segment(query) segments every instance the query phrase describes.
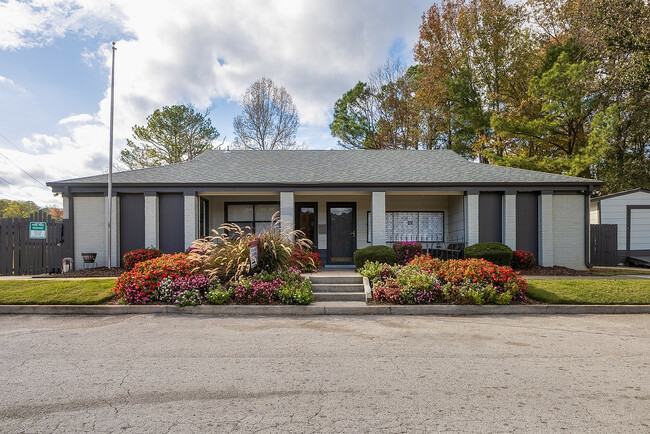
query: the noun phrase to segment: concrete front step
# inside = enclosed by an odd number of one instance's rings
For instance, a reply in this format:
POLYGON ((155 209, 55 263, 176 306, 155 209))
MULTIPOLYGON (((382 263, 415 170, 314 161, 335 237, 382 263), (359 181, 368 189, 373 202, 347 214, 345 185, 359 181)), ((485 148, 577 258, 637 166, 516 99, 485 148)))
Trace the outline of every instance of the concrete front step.
POLYGON ((360 275, 356 274, 340 275, 328 275, 326 272, 321 275, 315 274, 308 275, 309 279, 311 280, 312 284, 363 284, 363 279, 360 275))
POLYGON ((315 300, 316 302, 327 301, 365 301, 365 294, 362 292, 314 292, 315 300))
POLYGON ((312 283, 312 291, 315 292, 363 292, 364 290, 363 284, 316 284, 312 283))

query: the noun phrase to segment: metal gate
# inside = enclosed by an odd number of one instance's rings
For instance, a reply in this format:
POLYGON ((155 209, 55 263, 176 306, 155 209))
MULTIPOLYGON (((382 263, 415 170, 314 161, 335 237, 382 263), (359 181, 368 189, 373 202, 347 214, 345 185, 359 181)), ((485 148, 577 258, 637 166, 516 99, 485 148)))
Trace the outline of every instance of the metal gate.
POLYGON ((72 225, 68 218, 58 222, 53 220, 50 215, 42 211, 38 211, 27 218, 6 218, 0 219, 0 275, 40 274, 54 272, 60 272, 62 265, 62 259, 66 257, 72 257, 72 225), (45 222, 45 239, 30 239, 30 222, 45 222))
POLYGON ((617 224, 592 224, 590 227, 590 239, 591 261, 592 265, 601 266, 615 266, 618 264, 617 251, 617 224))

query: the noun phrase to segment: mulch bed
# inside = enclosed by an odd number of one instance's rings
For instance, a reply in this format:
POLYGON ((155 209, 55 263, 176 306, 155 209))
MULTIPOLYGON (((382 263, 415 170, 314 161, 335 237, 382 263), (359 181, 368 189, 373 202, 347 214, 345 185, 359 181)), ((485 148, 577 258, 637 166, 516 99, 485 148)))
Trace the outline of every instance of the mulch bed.
POLYGON ((590 271, 582 270, 578 270, 572 269, 565 267, 560 266, 546 267, 536 265, 527 269, 519 270, 521 275, 530 276, 591 276, 590 271))
POLYGON ((122 268, 113 268, 109 269, 106 267, 96 267, 94 268, 90 268, 72 271, 67 273, 55 274, 47 274, 36 276, 34 277, 53 278, 71 278, 108 277, 119 277, 125 270, 122 268))

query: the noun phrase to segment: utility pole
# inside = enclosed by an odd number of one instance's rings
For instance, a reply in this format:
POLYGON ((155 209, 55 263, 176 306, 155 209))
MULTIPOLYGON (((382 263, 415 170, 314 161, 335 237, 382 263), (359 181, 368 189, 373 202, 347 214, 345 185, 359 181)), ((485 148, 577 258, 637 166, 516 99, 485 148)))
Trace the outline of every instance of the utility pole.
POLYGON ((114 112, 114 79, 115 57, 115 50, 116 52, 115 42, 112 42, 112 59, 111 82, 110 122, 110 132, 109 155, 108 180, 108 217, 107 221, 108 243, 108 269, 112 268, 112 183, 113 161, 113 134, 114 112))

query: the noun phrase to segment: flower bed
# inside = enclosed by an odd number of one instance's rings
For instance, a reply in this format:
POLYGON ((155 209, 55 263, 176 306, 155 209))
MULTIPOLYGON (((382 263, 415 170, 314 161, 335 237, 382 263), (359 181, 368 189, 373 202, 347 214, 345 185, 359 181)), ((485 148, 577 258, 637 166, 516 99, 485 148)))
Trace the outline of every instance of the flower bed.
POLYGON ((360 271, 362 275, 368 277, 372 284, 373 301, 403 304, 454 303, 463 304, 506 304, 525 301, 525 293, 528 283, 509 267, 499 266, 482 259, 453 260, 445 261, 432 258, 426 254, 415 258, 404 266, 394 266, 368 261, 360 271))
POLYGON ((295 269, 273 272, 262 272, 222 284, 218 279, 213 280, 198 272, 201 265, 184 253, 174 255, 167 255, 138 263, 133 270, 126 272, 116 281, 113 291, 125 302, 132 304, 144 304, 152 302, 170 303, 179 306, 192 306, 209 303, 215 304, 232 303, 249 304, 253 303, 264 304, 276 303, 289 304, 307 304, 315 300, 309 279, 304 279, 299 271, 295 269))
POLYGON ((314 300, 310 281, 301 277, 301 271, 314 271, 321 266, 318 253, 313 252, 313 243, 301 236, 300 231, 292 231, 277 218, 277 212, 272 219, 273 224, 257 234, 235 224, 224 224, 211 236, 196 240, 186 252, 173 255, 165 255, 146 260, 147 256, 159 256, 160 251, 152 249, 141 249, 127 253, 124 259, 133 269, 124 273, 116 282, 113 291, 125 302, 135 304, 154 302, 172 303, 179 306, 197 305, 206 303, 221 304, 228 302, 237 303, 261 303, 307 304, 314 300), (255 268, 251 262, 250 254, 253 241, 258 245, 258 261, 255 268))
POLYGON ((307 279, 303 279, 300 272, 296 268, 278 273, 263 272, 251 276, 238 279, 225 288, 218 285, 212 288, 206 295, 209 301, 215 304, 222 304, 230 301, 242 304, 249 304, 253 303, 264 304, 278 303, 287 304, 309 304, 315 299, 311 287, 311 282, 307 279))

